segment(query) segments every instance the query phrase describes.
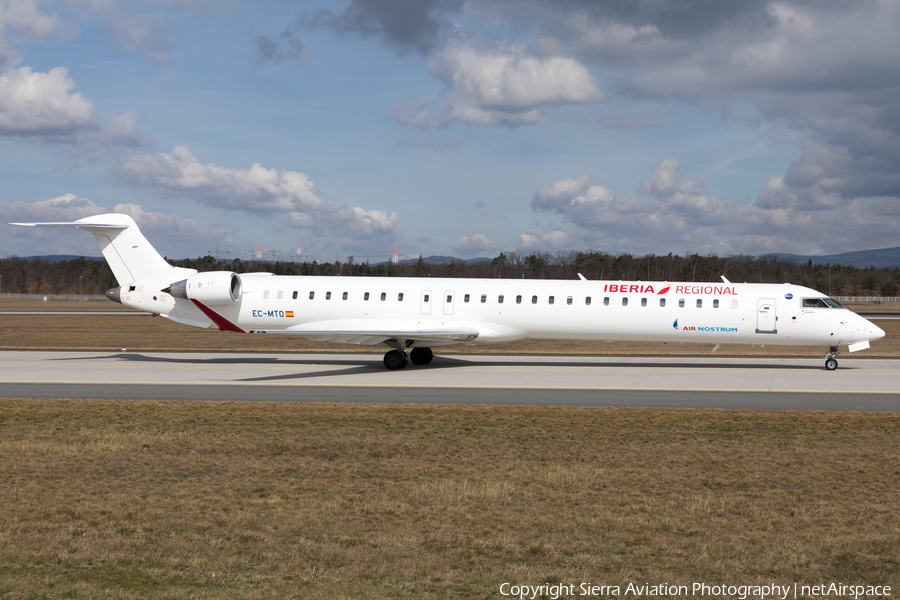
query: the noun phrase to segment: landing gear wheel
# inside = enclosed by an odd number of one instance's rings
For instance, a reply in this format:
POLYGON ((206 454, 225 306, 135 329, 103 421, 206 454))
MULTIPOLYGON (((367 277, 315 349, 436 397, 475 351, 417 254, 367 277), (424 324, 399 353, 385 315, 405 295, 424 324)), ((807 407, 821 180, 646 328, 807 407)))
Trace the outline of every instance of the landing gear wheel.
POLYGON ((414 348, 410 354, 410 358, 413 364, 418 365, 423 365, 428 364, 432 361, 434 354, 430 348, 414 348))
POLYGON ((838 366, 838 362, 836 358, 840 353, 839 347, 835 346, 831 346, 829 352, 825 356, 825 369, 831 371, 836 370, 838 366))
POLYGON ((406 354, 398 350, 391 350, 385 354, 383 363, 388 370, 396 370, 403 369, 408 363, 408 358, 406 354))

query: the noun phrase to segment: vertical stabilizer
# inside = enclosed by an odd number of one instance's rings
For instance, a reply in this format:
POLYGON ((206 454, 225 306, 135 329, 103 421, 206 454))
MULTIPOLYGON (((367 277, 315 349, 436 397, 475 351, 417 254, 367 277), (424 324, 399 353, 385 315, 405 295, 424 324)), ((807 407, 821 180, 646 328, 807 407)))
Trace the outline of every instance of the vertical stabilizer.
POLYGON ((135 282, 168 284, 177 279, 195 273, 197 270, 175 267, 166 262, 143 235, 134 220, 128 215, 112 213, 88 217, 72 222, 34 223, 13 223, 13 225, 59 227, 73 227, 87 231, 93 234, 119 285, 127 285, 135 282))

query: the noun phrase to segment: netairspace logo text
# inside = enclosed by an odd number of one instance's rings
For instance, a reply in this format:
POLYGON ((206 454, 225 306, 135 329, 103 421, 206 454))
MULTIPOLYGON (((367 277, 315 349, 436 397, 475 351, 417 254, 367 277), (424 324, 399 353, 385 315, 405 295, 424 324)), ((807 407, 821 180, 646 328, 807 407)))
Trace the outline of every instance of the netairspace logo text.
POLYGON ((555 600, 565 598, 622 596, 695 597, 733 598, 737 600, 772 599, 783 600, 814 597, 831 598, 874 598, 891 597, 891 586, 867 585, 848 585, 841 583, 802 584, 780 585, 774 583, 763 585, 732 585, 695 583, 690 586, 682 585, 656 584, 601 585, 583 582, 579 584, 561 584, 523 585, 504 583, 500 585, 500 594, 504 597, 533 600, 544 598, 555 600))

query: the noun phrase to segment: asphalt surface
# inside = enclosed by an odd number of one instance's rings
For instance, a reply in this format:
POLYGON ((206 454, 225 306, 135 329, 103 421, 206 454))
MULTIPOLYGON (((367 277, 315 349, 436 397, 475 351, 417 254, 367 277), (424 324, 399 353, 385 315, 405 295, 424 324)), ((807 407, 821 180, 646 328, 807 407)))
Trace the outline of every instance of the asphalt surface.
POLYGON ((20 351, 0 353, 0 398, 45 398, 420 403, 527 405, 677 407, 691 408, 900 411, 900 359, 840 357, 841 368, 833 372, 824 371, 822 359, 703 357, 561 357, 478 355, 437 356, 430 366, 410 365, 402 371, 386 371, 378 354, 274 354, 20 351))

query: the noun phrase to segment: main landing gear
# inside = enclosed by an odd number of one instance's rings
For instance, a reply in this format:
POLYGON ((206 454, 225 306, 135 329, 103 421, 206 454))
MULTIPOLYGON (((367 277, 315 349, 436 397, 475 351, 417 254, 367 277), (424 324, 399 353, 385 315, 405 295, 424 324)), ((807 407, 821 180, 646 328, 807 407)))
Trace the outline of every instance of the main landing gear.
POLYGON ((396 349, 387 352, 384 357, 384 364, 387 369, 392 370, 397 370, 405 368, 410 360, 417 365, 423 365, 428 364, 432 361, 434 354, 430 348, 413 348, 409 356, 404 351, 396 349))
POLYGON ((839 350, 837 346, 830 347, 829 353, 824 356, 825 360, 825 366, 826 370, 832 371, 836 370, 838 366, 838 362, 836 358, 839 354, 839 350))

